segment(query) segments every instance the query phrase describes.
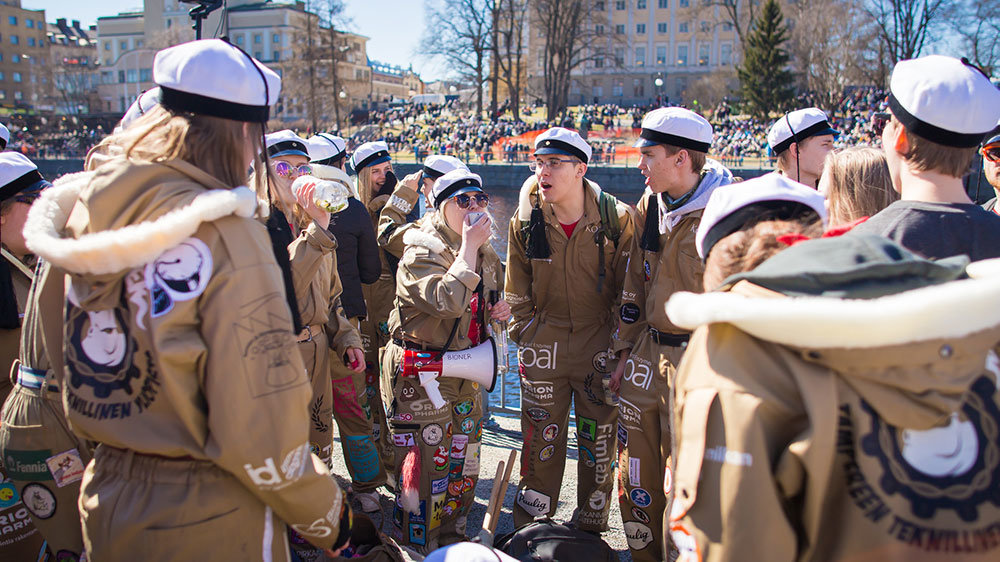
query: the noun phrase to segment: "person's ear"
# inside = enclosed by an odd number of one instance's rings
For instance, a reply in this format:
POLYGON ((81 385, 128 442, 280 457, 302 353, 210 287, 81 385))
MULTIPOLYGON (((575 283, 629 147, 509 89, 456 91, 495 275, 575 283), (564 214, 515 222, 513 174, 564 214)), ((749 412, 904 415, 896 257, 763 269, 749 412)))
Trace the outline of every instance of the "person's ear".
POLYGON ((896 152, 900 154, 907 154, 909 151, 909 142, 907 137, 905 128, 901 126, 894 128, 896 136, 893 145, 896 152))

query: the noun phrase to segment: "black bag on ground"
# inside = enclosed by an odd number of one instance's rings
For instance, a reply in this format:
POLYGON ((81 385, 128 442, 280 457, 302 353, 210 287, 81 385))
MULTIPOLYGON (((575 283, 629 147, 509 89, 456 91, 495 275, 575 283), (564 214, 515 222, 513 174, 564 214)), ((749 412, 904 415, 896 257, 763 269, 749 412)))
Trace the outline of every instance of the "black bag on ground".
POLYGON ((580 561, 605 562, 616 562, 618 558, 617 553, 604 541, 598 536, 554 522, 550 518, 536 520, 494 540, 494 547, 523 562, 576 562, 580 561))

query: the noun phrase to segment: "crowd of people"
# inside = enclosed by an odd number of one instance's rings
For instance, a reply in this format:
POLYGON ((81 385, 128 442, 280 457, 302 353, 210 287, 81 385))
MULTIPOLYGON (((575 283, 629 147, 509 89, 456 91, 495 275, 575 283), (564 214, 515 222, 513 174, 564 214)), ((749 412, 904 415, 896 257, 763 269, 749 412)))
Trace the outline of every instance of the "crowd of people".
MULTIPOLYGON (((489 186, 454 154, 420 153, 421 170, 397 179, 391 153, 403 135, 359 142, 322 132, 306 139, 289 130, 267 131, 267 117, 283 86, 279 75, 226 40, 188 42, 157 52, 152 71, 158 87, 140 96, 113 131, 88 152, 84 170, 49 183, 21 151, 0 151, 0 364, 12 377, 0 381, 0 540, 3 560, 342 560, 597 560, 611 552, 600 536, 621 526, 632 560, 838 560, 930 558, 995 559, 1000 549, 1000 441, 1000 359, 1000 225, 995 198, 981 207, 971 200, 963 180, 978 153, 986 181, 1000 195, 1000 90, 966 61, 934 55, 896 64, 888 91, 855 90, 843 106, 862 118, 837 118, 813 106, 790 111, 769 125, 738 124, 725 105, 715 113, 733 135, 751 133, 774 157, 775 171, 745 182, 711 154, 720 132, 706 117, 680 106, 627 111, 646 188, 637 201, 620 201, 586 177, 600 153, 580 132, 554 123, 531 140, 529 169, 509 223, 505 261, 494 251, 489 186), (505 366, 496 342, 515 343, 522 400, 520 466, 511 512, 515 534, 491 545, 471 545, 470 538, 494 538, 470 526, 484 444, 486 395, 505 366), (563 474, 575 430, 577 482, 572 520, 552 522, 559 500, 574 503, 563 474), (332 459, 342 453, 349 487, 338 485, 332 459)), ((483 135, 510 136, 521 124, 481 124, 467 117, 415 139, 431 153, 483 135)), ((416 136, 421 113, 385 114, 416 136)), ((614 107, 585 108, 586 121, 616 119, 614 107)), ((498 480, 489 513, 501 518, 506 482, 498 480)), ((0 126, 0 149, 10 147, 11 133, 0 126)))

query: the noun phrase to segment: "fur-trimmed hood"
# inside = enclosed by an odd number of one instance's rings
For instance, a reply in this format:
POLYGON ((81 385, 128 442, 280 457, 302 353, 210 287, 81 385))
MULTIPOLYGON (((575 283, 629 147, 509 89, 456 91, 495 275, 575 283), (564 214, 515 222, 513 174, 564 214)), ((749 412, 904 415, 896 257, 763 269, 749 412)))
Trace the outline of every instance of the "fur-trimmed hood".
POLYGON ((247 187, 229 188, 213 177, 186 162, 146 163, 129 162, 121 157, 112 159, 95 170, 64 176, 56 181, 31 208, 24 229, 27 246, 33 252, 92 288, 90 297, 103 301, 95 293, 103 293, 102 287, 113 293, 113 289, 129 271, 153 261, 161 254, 194 234, 201 224, 234 214, 244 217, 253 217, 258 203, 255 194, 247 187))
POLYGON ((677 325, 692 330, 708 324, 729 324, 754 337, 793 349, 807 361, 828 366, 890 422, 905 427, 930 427, 959 408, 971 383, 984 372, 984 358, 998 375, 996 357, 991 350, 1000 339, 1000 307, 990 305, 1000 302, 1000 258, 971 264, 965 269, 971 278, 937 283, 876 298, 851 299, 816 296, 787 296, 744 280, 736 283, 729 291, 698 294, 685 292, 673 294, 666 306, 669 319, 677 325))

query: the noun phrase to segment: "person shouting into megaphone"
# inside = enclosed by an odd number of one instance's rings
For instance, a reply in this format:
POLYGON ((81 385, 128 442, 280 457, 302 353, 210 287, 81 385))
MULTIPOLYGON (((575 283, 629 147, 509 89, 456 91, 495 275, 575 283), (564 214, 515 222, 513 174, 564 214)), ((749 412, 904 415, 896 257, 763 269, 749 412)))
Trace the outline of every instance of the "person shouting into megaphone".
POLYGON ((465 518, 473 501, 479 469, 479 445, 482 433, 480 384, 491 385, 496 374, 496 348, 485 332, 488 319, 507 321, 511 307, 502 299, 486 304, 502 291, 501 261, 490 244, 492 222, 486 211, 489 201, 478 175, 458 168, 435 180, 431 200, 437 212, 404 235, 405 248, 397 270, 395 303, 389 317, 390 340, 383 357, 384 384, 391 388, 389 423, 396 452, 399 500, 393 518, 403 542, 424 552, 465 539, 465 518))

